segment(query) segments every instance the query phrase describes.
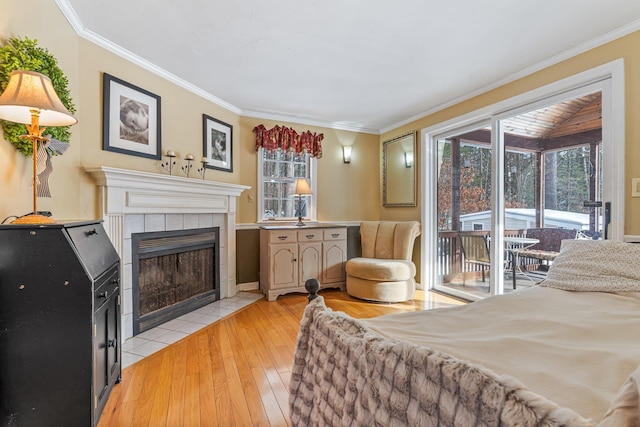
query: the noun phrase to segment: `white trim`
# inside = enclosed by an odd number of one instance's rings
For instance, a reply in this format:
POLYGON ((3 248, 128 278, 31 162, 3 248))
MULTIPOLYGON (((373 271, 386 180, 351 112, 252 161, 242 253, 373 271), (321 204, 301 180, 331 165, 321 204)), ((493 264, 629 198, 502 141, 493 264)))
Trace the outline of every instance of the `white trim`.
POLYGON ((237 285, 237 289, 239 292, 242 291, 246 291, 259 290, 259 282, 245 282, 247 283, 242 283, 237 285))
POLYGON ((410 123, 455 105, 502 86, 554 65, 612 41, 625 36, 634 32, 640 30, 640 20, 635 21, 611 31, 594 39, 580 44, 571 49, 567 50, 522 70, 463 95, 433 107, 421 113, 415 115, 402 121, 380 129, 380 135, 410 123))
MULTIPOLYGON (((591 90, 590 84, 598 83, 603 95, 603 141, 613 141, 607 147, 604 163, 609 185, 605 192, 611 199, 612 207, 612 220, 608 235, 611 240, 622 241, 624 233, 624 192, 625 186, 624 175, 625 123, 624 60, 621 58, 533 90, 482 108, 421 130, 422 157, 425 173, 424 182, 421 189, 421 218, 425 235, 421 242, 422 259, 421 282, 436 284, 436 271, 430 267, 435 262, 435 248, 431 248, 437 237, 437 225, 435 221, 437 210, 436 192, 430 191, 437 182, 437 161, 434 151, 435 141, 451 132, 491 119, 495 125, 499 117, 511 115, 519 109, 531 109, 531 104, 576 91, 581 92, 591 90)), ((503 215, 494 215, 492 226, 494 234, 498 232, 496 239, 492 239, 492 253, 497 253, 496 247, 501 248, 502 230, 504 225, 499 218, 503 215)), ((497 195, 501 193, 501 180, 492 183, 492 211, 503 212, 504 204, 497 195)), ((500 288, 503 279, 502 274, 496 274, 491 285, 500 288)), ((499 157, 491 170, 502 170, 499 157)), ((491 267, 499 273, 503 270, 502 264, 497 263, 491 267)), ((492 132, 492 149, 496 149, 496 135, 492 132)))
POLYGON ((266 120, 292 122, 292 123, 323 127, 332 129, 349 131, 369 134, 380 135, 380 131, 375 129, 368 128, 355 125, 349 125, 340 123, 326 122, 300 116, 289 115, 280 113, 265 112, 250 110, 242 110, 242 115, 246 117, 252 117, 266 120))
POLYGON ((575 47, 494 82, 422 112, 399 122, 377 130, 353 125, 334 123, 278 113, 247 110, 243 110, 178 77, 104 38, 86 29, 67 0, 54 0, 59 8, 77 34, 97 45, 102 47, 119 56, 170 81, 183 88, 239 115, 267 120, 284 121, 349 131, 380 135, 434 113, 524 77, 607 43, 632 33, 640 29, 640 19, 589 41, 580 44, 575 47))

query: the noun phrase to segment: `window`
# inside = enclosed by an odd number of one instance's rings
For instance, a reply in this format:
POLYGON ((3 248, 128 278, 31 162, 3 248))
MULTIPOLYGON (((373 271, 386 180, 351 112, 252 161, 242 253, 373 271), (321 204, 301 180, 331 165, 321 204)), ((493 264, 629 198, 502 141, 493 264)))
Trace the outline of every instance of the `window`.
POLYGON ((261 178, 258 192, 259 200, 258 221, 275 220, 295 220, 299 215, 306 219, 315 220, 315 195, 304 196, 300 199, 294 196, 296 179, 301 178, 307 179, 311 189, 315 194, 315 159, 307 153, 298 153, 280 150, 270 151, 260 149, 261 153, 258 168, 258 174, 261 178))

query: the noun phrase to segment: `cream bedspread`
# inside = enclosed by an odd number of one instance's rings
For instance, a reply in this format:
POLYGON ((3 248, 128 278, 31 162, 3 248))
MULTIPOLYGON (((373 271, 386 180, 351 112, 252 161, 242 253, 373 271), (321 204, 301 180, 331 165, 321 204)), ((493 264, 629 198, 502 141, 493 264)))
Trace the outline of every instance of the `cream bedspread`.
POLYGON ((472 303, 455 309, 441 309, 363 319, 362 324, 383 336, 432 348, 469 362, 481 365, 499 374, 508 374, 523 383, 532 391, 597 422, 601 420, 618 391, 628 377, 640 364, 640 292, 613 293, 597 292, 572 292, 536 286, 532 288, 472 303))

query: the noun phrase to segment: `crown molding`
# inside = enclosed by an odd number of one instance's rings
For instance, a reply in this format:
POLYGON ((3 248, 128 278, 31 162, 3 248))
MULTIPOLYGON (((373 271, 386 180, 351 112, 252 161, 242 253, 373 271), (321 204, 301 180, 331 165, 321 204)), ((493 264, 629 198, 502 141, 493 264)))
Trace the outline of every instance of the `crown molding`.
POLYGON ((640 30, 640 20, 637 20, 574 47, 508 76, 431 108, 399 122, 380 129, 375 129, 339 123, 325 122, 308 118, 271 112, 250 110, 243 110, 180 78, 108 40, 86 29, 67 0, 54 0, 78 35, 139 66, 219 106, 242 116, 278 121, 284 121, 333 129, 380 135, 435 113, 522 78, 634 32, 640 30))
POLYGON ((350 125, 339 123, 325 122, 303 117, 283 114, 250 110, 242 110, 242 116, 277 121, 282 121, 308 125, 348 131, 378 135, 380 134, 379 130, 354 125, 350 125))
POLYGON ((596 38, 580 44, 571 49, 565 51, 492 83, 479 88, 462 96, 453 99, 449 101, 435 106, 423 112, 395 124, 380 129, 380 134, 382 134, 443 110, 444 109, 455 105, 512 82, 554 65, 605 44, 634 32, 640 30, 640 21, 639 19, 596 38))

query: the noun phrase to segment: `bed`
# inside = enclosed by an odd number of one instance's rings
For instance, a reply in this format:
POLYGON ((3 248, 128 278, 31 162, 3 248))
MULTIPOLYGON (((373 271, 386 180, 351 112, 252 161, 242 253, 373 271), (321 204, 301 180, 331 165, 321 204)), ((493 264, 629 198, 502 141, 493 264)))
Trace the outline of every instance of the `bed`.
POLYGON ((640 426, 640 245, 608 241, 566 240, 549 270, 547 279, 538 286, 460 306, 364 319, 355 319, 327 308, 321 296, 309 302, 300 325, 290 386, 290 414, 293 425, 446 426, 640 426))

